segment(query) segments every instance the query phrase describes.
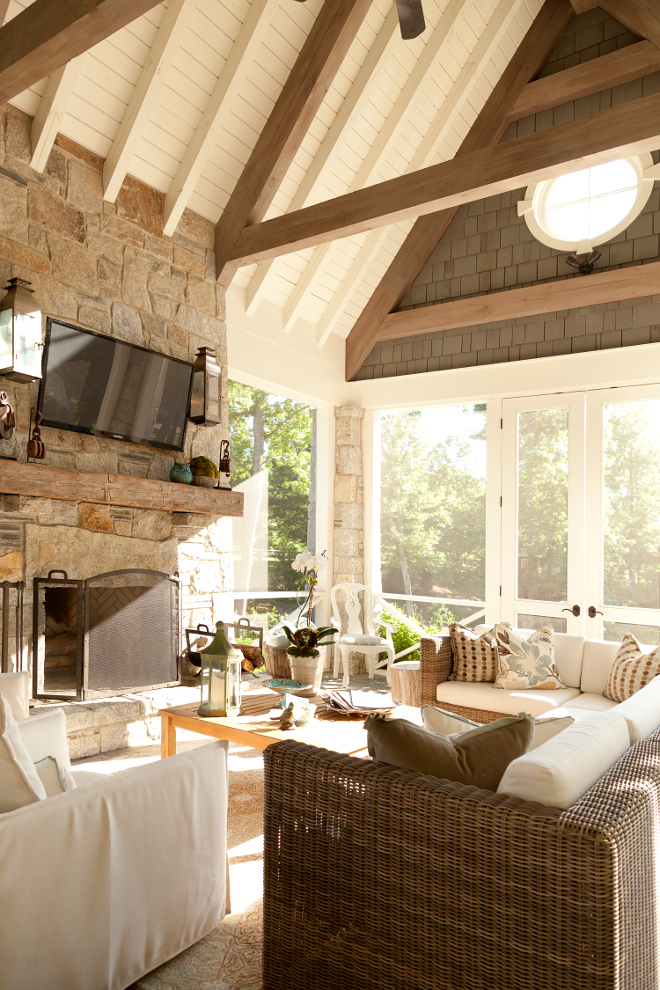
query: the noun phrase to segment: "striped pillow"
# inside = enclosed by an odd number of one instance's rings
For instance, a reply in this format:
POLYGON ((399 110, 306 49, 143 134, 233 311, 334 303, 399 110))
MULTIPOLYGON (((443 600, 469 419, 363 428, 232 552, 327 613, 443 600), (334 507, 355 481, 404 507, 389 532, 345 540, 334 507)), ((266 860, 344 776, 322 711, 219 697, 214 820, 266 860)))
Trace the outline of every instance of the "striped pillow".
MULTIPOLYGON (((497 644, 492 629, 479 636, 473 631, 457 623, 452 623, 449 627, 451 638, 453 658, 453 671, 449 679, 454 681, 475 682, 494 682, 497 674, 498 656, 497 644)), ((509 623, 503 623, 509 627, 509 623)))
POLYGON ((622 702, 626 700, 645 686, 660 672, 660 646, 648 654, 643 653, 642 648, 633 634, 625 633, 621 645, 615 657, 604 692, 605 697, 617 702, 622 702))

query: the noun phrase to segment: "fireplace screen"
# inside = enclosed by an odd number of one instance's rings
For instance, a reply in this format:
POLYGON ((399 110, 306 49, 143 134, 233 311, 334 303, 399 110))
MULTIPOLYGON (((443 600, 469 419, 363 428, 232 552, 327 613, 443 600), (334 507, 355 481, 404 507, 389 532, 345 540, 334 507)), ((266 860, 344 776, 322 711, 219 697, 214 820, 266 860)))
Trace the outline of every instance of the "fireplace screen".
POLYGON ((61 699, 106 697, 132 690, 145 690, 177 683, 180 628, 178 580, 162 573, 145 570, 122 570, 99 575, 84 581, 71 581, 64 572, 50 572, 48 578, 36 578, 34 584, 34 682, 35 696, 61 699))

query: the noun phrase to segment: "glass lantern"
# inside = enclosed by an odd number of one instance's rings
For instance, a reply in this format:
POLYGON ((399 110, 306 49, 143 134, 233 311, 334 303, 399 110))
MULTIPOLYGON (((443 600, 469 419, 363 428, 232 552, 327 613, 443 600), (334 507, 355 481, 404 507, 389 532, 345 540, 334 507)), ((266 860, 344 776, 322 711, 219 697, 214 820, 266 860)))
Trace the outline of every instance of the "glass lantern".
POLYGON ((215 352, 212 348, 202 347, 198 352, 193 367, 193 378, 190 405, 189 419, 193 422, 202 425, 218 425, 221 421, 221 369, 217 362, 215 352))
POLYGON ((17 278, 11 278, 7 292, 0 304, 0 374, 13 381, 28 382, 41 378, 41 312, 34 298, 30 282, 17 278))
POLYGON ((198 714, 204 716, 229 717, 241 714, 240 701, 242 653, 233 646, 228 640, 223 622, 217 622, 215 638, 207 647, 199 652, 202 664, 201 669, 201 702, 198 714))

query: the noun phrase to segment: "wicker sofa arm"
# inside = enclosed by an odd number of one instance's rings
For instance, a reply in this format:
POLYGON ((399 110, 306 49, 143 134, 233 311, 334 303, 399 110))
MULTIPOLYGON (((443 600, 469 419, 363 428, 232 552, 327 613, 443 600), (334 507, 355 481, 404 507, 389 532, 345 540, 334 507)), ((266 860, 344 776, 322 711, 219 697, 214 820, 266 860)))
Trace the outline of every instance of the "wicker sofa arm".
POLYGON ((574 806, 566 812, 285 740, 265 750, 264 990, 381 990, 387 988, 474 990, 489 988, 561 990, 632 990, 657 986, 655 938, 657 909, 653 835, 659 830, 660 744, 647 741, 636 745, 574 806))
POLYGON ((450 636, 446 634, 427 638, 422 638, 420 642, 421 678, 421 704, 437 705, 436 689, 438 684, 448 680, 453 668, 453 659, 450 636))

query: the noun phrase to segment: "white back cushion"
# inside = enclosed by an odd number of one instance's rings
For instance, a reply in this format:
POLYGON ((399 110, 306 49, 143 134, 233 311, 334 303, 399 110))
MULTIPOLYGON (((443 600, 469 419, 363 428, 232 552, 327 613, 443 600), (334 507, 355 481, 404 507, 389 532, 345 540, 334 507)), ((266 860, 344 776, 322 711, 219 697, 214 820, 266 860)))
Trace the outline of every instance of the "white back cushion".
POLYGON ((61 708, 48 710, 43 714, 35 714, 17 723, 21 738, 33 762, 37 763, 49 756, 56 759, 59 767, 70 771, 71 768, 66 731, 66 718, 61 708))
MULTIPOLYGON (((582 670, 583 647, 585 642, 585 637, 577 635, 554 633, 555 660, 563 684, 567 687, 580 687, 582 670)), ((515 632, 527 638, 532 634, 533 630, 525 629, 516 629, 515 632)), ((492 627, 486 625, 475 626, 475 631, 480 635, 492 627)))
POLYGON ((631 745, 636 742, 646 738, 653 732, 660 727, 660 676, 656 676, 647 685, 625 701, 617 705, 615 709, 617 715, 624 717, 627 723, 631 745))
POLYGON ((629 749, 629 732, 626 720, 615 711, 594 713, 570 726, 547 743, 515 760, 507 768, 498 787, 498 792, 554 807, 569 808, 629 749))
POLYGON ((0 694, 8 701, 14 720, 27 718, 29 714, 29 700, 30 690, 29 675, 27 671, 0 674, 0 694))
POLYGON ((46 798, 46 791, 36 772, 33 762, 22 741, 8 702, 0 695, 0 814, 11 811, 46 798))
POLYGON ((614 658, 621 644, 587 639, 584 646, 582 669, 582 676, 580 684, 583 693, 602 694, 607 682, 614 658))

